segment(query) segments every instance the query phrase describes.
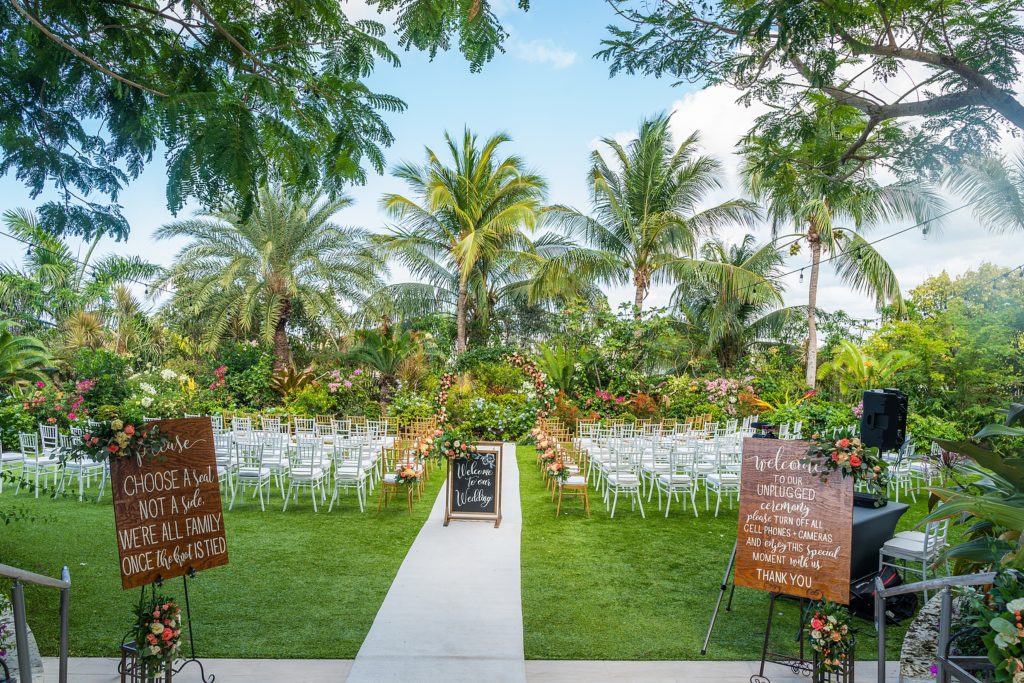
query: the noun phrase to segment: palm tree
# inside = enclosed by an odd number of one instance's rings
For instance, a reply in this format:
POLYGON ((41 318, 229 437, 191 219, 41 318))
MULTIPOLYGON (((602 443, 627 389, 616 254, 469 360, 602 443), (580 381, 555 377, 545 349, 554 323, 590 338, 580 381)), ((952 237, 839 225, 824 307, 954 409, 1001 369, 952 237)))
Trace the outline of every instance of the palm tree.
POLYGON ((857 395, 868 389, 875 387, 892 386, 892 380, 899 372, 917 363, 917 357, 905 350, 893 350, 877 358, 870 355, 850 341, 845 339, 839 341, 839 347, 830 360, 819 367, 818 377, 835 376, 842 395, 857 395))
POLYGON ((778 340, 784 327, 803 314, 802 307, 783 308, 782 290, 778 279, 783 258, 774 242, 758 245, 753 235, 746 234, 739 244, 729 245, 717 238, 706 241, 699 250, 699 258, 676 259, 668 265, 678 283, 673 295, 673 301, 682 314, 695 349, 702 355, 715 357, 723 370, 733 369, 751 347, 761 343, 773 343, 778 340))
POLYGON ((396 379, 405 361, 416 349, 419 344, 414 333, 391 327, 390 329, 376 330, 364 330, 357 334, 358 345, 350 351, 349 356, 352 360, 362 363, 374 370, 377 375, 382 413, 386 415, 386 407, 390 402, 391 392, 397 383, 396 379))
POLYGON ((32 337, 15 335, 10 330, 11 321, 0 321, 0 385, 7 387, 18 386, 32 381, 45 379, 42 369, 50 360, 50 353, 42 342, 32 337))
POLYGON ((748 190, 755 199, 766 204, 775 238, 783 224, 794 229, 789 245, 794 255, 805 242, 811 254, 807 312, 808 341, 805 383, 813 389, 817 375, 816 305, 821 263, 831 262, 839 278, 851 287, 874 297, 877 309, 891 303, 902 309, 903 301, 896 275, 884 258, 861 234, 862 230, 879 223, 911 218, 923 224, 937 219, 945 205, 931 188, 919 182, 898 182, 881 186, 873 176, 874 166, 870 158, 845 160, 844 153, 867 125, 862 113, 850 107, 817 104, 809 111, 793 112, 793 133, 787 136, 753 134, 744 141, 742 175, 748 190), (839 227, 838 221, 850 221, 850 227, 839 227))
POLYGON ((402 164, 393 169, 393 175, 405 182, 413 193, 412 198, 397 194, 386 194, 381 201, 382 208, 400 223, 376 239, 384 255, 397 257, 415 276, 424 280, 440 296, 451 287, 453 274, 457 277, 455 296, 456 354, 467 349, 467 314, 471 286, 475 286, 478 295, 487 289, 487 265, 499 261, 507 250, 529 250, 530 244, 525 232, 535 229, 547 185, 539 175, 526 171, 524 161, 518 156, 500 157, 499 148, 512 139, 505 133, 496 133, 478 147, 477 136, 467 128, 460 143, 446 132, 445 139, 453 164, 446 166, 430 147, 426 149, 427 162, 422 165, 402 164))
POLYGON ((588 178, 594 215, 590 216, 567 206, 551 207, 550 216, 572 236, 580 238, 593 250, 588 254, 581 251, 572 258, 591 272, 596 281, 613 285, 633 284, 635 314, 638 319, 652 284, 671 279, 665 265, 679 257, 693 253, 701 237, 709 236, 723 226, 734 223, 749 224, 757 218, 758 212, 754 204, 742 199, 733 199, 699 210, 710 193, 722 187, 723 168, 718 160, 698 153, 699 135, 696 131, 677 146, 673 143, 667 114, 642 121, 638 138, 625 146, 607 137, 601 141, 613 151, 610 162, 598 150, 591 154, 592 166, 588 178))
POLYGON ((1018 150, 1011 160, 1001 156, 985 156, 965 159, 947 171, 946 181, 951 188, 963 196, 973 207, 973 213, 980 223, 994 232, 1024 231, 1024 151, 1018 150))
POLYGON ((331 219, 338 211, 351 205, 353 200, 343 196, 327 198, 319 193, 292 195, 280 186, 262 188, 259 203, 248 219, 242 220, 235 206, 162 226, 155 235, 161 239, 184 237, 191 241, 177 253, 174 263, 160 281, 176 287, 171 306, 177 306, 204 320, 203 345, 211 350, 235 327, 249 333, 257 331, 264 340, 273 344, 275 370, 280 371, 291 364, 291 349, 287 333, 289 324, 297 320, 324 320, 340 326, 348 316, 341 303, 358 302, 380 285, 380 263, 370 247, 366 230, 337 226, 331 219))
POLYGON ((112 309, 114 293, 118 286, 146 280, 159 274, 159 267, 136 256, 122 256, 110 255, 94 260, 93 255, 103 235, 99 234, 88 244, 84 257, 78 258, 69 244, 47 231, 32 212, 21 209, 6 211, 1 218, 7 231, 32 245, 25 255, 21 268, 0 264, 0 304, 8 314, 18 317, 34 328, 58 328, 68 336, 67 324, 85 313, 99 321, 101 328, 112 309))

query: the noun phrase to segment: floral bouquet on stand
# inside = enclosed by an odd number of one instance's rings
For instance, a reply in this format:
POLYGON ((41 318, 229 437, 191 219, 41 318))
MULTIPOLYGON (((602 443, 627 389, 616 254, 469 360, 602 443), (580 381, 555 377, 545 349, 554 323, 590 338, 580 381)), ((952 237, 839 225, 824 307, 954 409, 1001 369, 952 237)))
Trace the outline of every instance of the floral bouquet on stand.
POLYGON ((408 486, 414 486, 420 481, 420 474, 412 464, 408 463, 399 463, 395 468, 396 483, 408 486))
POLYGON ((565 464, 559 461, 553 461, 546 465, 545 470, 545 476, 550 479, 558 483, 564 483, 569 477, 570 473, 565 464))
POLYGON ((435 439, 434 443, 433 456, 441 460, 451 460, 472 458, 477 453, 477 449, 468 437, 461 433, 456 431, 449 431, 443 433, 435 439))
POLYGON ((815 680, 820 680, 827 674, 840 674, 846 672, 854 647, 854 631, 850 622, 850 615, 847 609, 842 606, 826 601, 811 605, 812 615, 810 622, 810 645, 815 654, 816 669, 814 672, 815 680))
POLYGON ((817 434, 811 438, 813 443, 805 461, 818 466, 821 480, 825 483, 831 475, 837 472, 844 477, 851 477, 857 482, 866 484, 871 491, 877 495, 882 495, 886 492, 888 481, 886 470, 888 464, 878 456, 877 449, 865 447, 858 437, 843 437, 835 440, 829 439, 821 439, 817 434))
POLYGON ((115 418, 85 432, 80 439, 73 442, 61 455, 62 460, 80 460, 86 458, 95 462, 113 459, 135 457, 141 464, 142 458, 155 458, 159 456, 167 441, 160 433, 158 425, 129 419, 115 418))
POLYGON ((149 602, 144 601, 140 604, 136 622, 135 643, 137 650, 138 663, 144 676, 157 676, 179 657, 181 629, 182 622, 181 611, 172 598, 154 596, 149 602))

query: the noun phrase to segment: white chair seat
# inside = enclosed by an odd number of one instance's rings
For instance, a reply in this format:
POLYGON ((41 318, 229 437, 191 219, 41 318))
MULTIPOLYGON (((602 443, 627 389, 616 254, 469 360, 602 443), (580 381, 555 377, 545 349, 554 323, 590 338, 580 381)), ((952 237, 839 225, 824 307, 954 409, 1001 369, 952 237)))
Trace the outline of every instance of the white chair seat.
POLYGON ((565 485, 581 486, 585 484, 586 480, 584 476, 570 476, 562 482, 563 487, 565 485))
POLYGON ((294 471, 291 472, 291 477, 293 481, 306 481, 322 479, 325 473, 323 468, 313 468, 312 470, 294 471))
POLYGON ((679 474, 671 475, 668 473, 658 475, 659 481, 667 485, 683 485, 691 483, 693 479, 687 474, 679 474))
POLYGON ((386 483, 395 484, 398 480, 397 474, 393 473, 388 473, 384 475, 383 480, 386 483))
POLYGON ((724 473, 712 473, 706 476, 709 484, 717 486, 721 486, 738 485, 740 479, 739 475, 726 472, 724 473))
POLYGON ((243 467, 238 470, 239 477, 245 479, 252 479, 268 477, 270 476, 271 472, 269 467, 263 467, 259 468, 251 467, 243 467))
POLYGON ((884 556, 886 556, 909 559, 921 559, 926 558, 930 555, 926 550, 923 535, 921 539, 902 537, 897 536, 891 539, 884 544, 880 552, 884 556))
POLYGON ((614 472, 608 475, 608 481, 615 485, 630 484, 639 484, 639 479, 635 474, 614 472))
POLYGON ((25 460, 24 456, 20 453, 16 452, 5 452, 0 455, 0 462, 19 462, 25 460))

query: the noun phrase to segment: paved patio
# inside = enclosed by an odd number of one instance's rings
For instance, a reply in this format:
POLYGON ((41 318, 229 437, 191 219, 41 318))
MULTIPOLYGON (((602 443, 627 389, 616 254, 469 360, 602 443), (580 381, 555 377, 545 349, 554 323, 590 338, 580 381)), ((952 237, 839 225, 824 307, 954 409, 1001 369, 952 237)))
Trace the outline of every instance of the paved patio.
MULTIPOLYGON (((720 662, 698 661, 672 662, 543 661, 526 661, 525 666, 526 680, 530 683, 606 683, 640 682, 650 683, 743 683, 759 668, 757 662, 720 662)), ((342 683, 347 681, 353 660, 249 660, 221 659, 206 661, 207 673, 216 674, 216 683, 237 683, 257 681, 286 681, 290 683, 342 683)), ((116 659, 73 658, 70 663, 69 683, 119 683, 116 659)), ((807 683, 807 678, 794 675, 780 666, 771 666, 765 672, 773 683, 807 683)), ((876 682, 875 662, 859 662, 855 676, 860 683, 876 682)), ((44 658, 47 673, 44 683, 57 683, 57 661, 53 658, 44 658)), ((423 673, 421 677, 408 676, 404 679, 410 683, 440 683, 446 679, 423 673)), ((189 665, 175 683, 200 683, 193 667, 189 665)), ((896 663, 889 663, 887 681, 894 683, 898 680, 896 663)))

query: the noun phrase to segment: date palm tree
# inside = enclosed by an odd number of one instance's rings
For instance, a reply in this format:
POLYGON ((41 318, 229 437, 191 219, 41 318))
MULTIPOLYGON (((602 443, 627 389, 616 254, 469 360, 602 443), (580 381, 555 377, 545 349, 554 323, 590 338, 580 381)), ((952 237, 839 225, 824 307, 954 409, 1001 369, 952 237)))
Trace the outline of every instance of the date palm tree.
POLYGON ((446 296, 455 281, 456 354, 467 349, 467 313, 473 287, 478 296, 488 288, 486 265, 499 262, 505 252, 531 249, 526 233, 535 229, 547 185, 540 176, 527 170, 519 156, 502 156, 500 147, 511 140, 505 133, 497 133, 479 144, 477 136, 467 128, 460 141, 446 133, 445 140, 451 163, 446 163, 430 148, 426 149, 427 161, 422 165, 402 164, 393 169, 393 175, 408 184, 411 196, 387 193, 381 200, 381 207, 399 223, 376 239, 376 244, 386 256, 395 258, 426 284, 415 288, 415 297, 446 296))
POLYGON ((326 197, 319 193, 293 195, 280 185, 260 189, 260 202, 248 219, 242 220, 240 211, 233 207, 164 225, 155 233, 159 239, 186 238, 190 242, 177 253, 174 262, 159 283, 173 285, 175 293, 170 305, 177 306, 204 320, 203 346, 211 350, 234 328, 257 334, 273 346, 275 370, 282 371, 291 364, 291 350, 288 334, 289 323, 301 320, 322 320, 339 327, 349 317, 342 304, 360 302, 366 293, 380 287, 380 262, 369 243, 366 230, 339 226, 331 220, 341 210, 353 204, 349 197, 326 197))
POLYGON ((613 151, 609 160, 598 150, 591 154, 592 166, 588 176, 593 216, 567 206, 554 206, 549 214, 570 236, 581 239, 592 252, 576 254, 575 259, 588 268, 597 282, 613 285, 633 284, 635 315, 639 318, 652 284, 671 281, 671 270, 664 267, 674 259, 693 253, 702 237, 707 237, 728 224, 750 224, 758 218, 756 206, 745 199, 733 199, 701 209, 711 193, 721 188, 724 174, 721 163, 712 157, 699 154, 699 133, 694 132, 678 145, 673 143, 668 116, 663 114, 641 122, 638 138, 624 146, 610 137, 601 141, 613 151))
POLYGON ((803 314, 803 307, 783 307, 782 287, 779 278, 783 257, 774 241, 758 245, 754 236, 748 234, 737 244, 729 244, 715 237, 702 244, 697 258, 676 259, 668 265, 678 283, 673 295, 673 301, 684 318, 686 330, 693 341, 693 348, 702 355, 714 357, 723 371, 734 368, 751 347, 764 343, 776 343, 786 326, 803 314))
POLYGON ((845 159, 845 154, 851 142, 864 132, 867 123, 862 114, 851 107, 814 104, 809 110, 792 114, 793 127, 783 135, 752 134, 744 142, 742 175, 750 195, 766 205, 774 237, 787 241, 794 255, 805 244, 810 252, 807 313, 808 338, 805 383, 813 389, 817 376, 817 354, 816 309, 821 264, 830 262, 841 281, 874 299, 877 309, 889 303, 902 309, 903 301, 898 280, 890 265, 861 232, 880 223, 911 219, 930 226, 944 210, 944 203, 930 186, 917 182, 899 182, 883 185, 874 177, 875 166, 871 158, 845 159), (782 228, 792 228, 792 234, 779 235, 782 228))

